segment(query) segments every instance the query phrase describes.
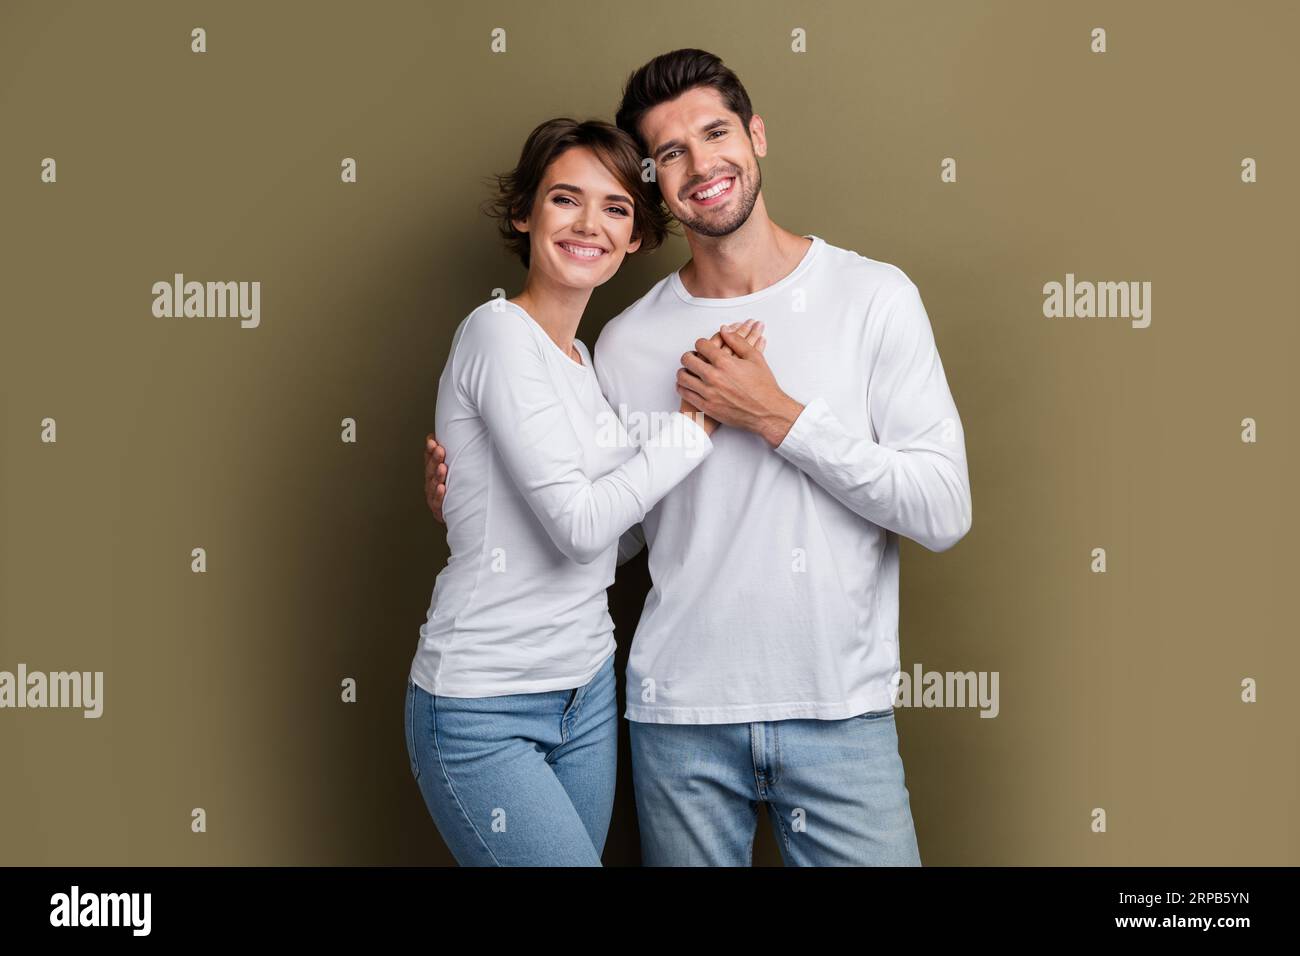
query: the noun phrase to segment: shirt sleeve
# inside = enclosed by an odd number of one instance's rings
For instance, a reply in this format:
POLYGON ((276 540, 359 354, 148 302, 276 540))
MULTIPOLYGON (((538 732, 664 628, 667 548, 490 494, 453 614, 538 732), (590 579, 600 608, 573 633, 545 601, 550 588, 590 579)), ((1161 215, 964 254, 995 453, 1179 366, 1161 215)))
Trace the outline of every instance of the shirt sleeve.
MULTIPOLYGON (((598 335, 593 351, 601 356, 601 361, 593 363, 602 392, 610 405, 615 408, 619 407, 621 401, 618 388, 618 377, 611 372, 614 366, 607 348, 602 348, 606 331, 611 327, 607 324, 598 335)), ((643 527, 638 523, 630 528, 620 537, 617 564, 621 566, 636 556, 647 546, 643 527)))
POLYGON ((776 451, 805 473, 848 508, 865 519, 915 541, 934 552, 951 548, 970 530, 972 509, 963 428, 942 367, 929 319, 916 286, 909 280, 885 306, 881 339, 868 387, 868 414, 876 439, 850 432, 833 413, 825 398, 819 395, 809 401, 776 451))
POLYGON ((707 433, 688 416, 678 413, 662 418, 660 425, 626 462, 607 474, 590 481, 583 470, 584 450, 576 428, 592 427, 601 436, 627 442, 627 432, 619 423, 573 423, 554 385, 537 335, 523 324, 531 320, 510 309, 498 313, 485 308, 470 317, 457 349, 457 377, 470 404, 479 414, 514 483, 557 547, 571 559, 586 564, 598 558, 713 450, 707 433))
POLYGON ((637 524, 627 530, 620 538, 617 564, 620 566, 633 558, 645 547, 646 543, 642 526, 637 524))

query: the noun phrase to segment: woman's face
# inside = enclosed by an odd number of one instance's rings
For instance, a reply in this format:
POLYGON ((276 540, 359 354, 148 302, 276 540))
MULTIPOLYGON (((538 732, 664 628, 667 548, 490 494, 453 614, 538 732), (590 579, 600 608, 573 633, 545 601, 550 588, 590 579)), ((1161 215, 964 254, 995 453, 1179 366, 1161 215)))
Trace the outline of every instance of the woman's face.
POLYGON ((527 220, 514 220, 515 228, 530 235, 530 271, 539 270, 556 283, 576 288, 591 289, 606 282, 617 270, 626 255, 640 247, 640 240, 631 239, 634 207, 628 192, 590 149, 572 146, 551 162, 544 175, 527 220))

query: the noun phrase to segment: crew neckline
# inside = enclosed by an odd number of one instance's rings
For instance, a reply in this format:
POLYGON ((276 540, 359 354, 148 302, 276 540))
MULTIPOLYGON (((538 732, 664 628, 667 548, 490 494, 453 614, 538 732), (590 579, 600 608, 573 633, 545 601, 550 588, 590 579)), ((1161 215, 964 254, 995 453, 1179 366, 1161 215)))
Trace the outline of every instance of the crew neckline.
POLYGON ((538 335, 569 365, 581 371, 590 371, 590 356, 584 344, 575 335, 574 346, 582 355, 585 361, 579 362, 563 352, 545 330, 527 310, 508 299, 502 299, 501 301, 517 310, 526 320, 538 335))
POLYGON ((774 294, 792 284, 809 269, 813 261, 825 243, 821 238, 810 234, 806 234, 801 237, 811 239, 811 244, 800 261, 792 271, 771 285, 746 295, 726 298, 714 298, 698 297, 691 295, 680 278, 680 268, 668 275, 669 283, 678 297, 688 304, 709 307, 728 307, 748 305, 774 294))

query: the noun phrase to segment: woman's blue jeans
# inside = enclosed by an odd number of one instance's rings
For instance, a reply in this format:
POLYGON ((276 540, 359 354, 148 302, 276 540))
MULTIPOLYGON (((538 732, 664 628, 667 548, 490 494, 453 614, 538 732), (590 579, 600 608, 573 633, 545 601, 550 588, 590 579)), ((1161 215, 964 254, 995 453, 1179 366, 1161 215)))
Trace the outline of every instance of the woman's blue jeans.
POLYGON ((431 695, 408 678, 405 717, 406 737, 411 769, 438 830, 458 863, 464 866, 600 866, 613 805, 617 756, 617 703, 613 653, 589 683, 575 689, 477 698, 459 698, 431 695))

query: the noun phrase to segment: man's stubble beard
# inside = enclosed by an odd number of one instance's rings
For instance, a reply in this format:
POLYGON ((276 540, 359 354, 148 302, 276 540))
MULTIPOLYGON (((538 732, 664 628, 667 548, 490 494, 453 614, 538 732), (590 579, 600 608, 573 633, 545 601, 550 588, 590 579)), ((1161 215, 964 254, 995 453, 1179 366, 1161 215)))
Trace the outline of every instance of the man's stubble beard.
POLYGON ((754 167, 754 176, 752 187, 748 175, 740 180, 744 185, 740 198, 733 215, 721 221, 712 222, 696 218, 683 219, 678 217, 683 226, 700 235, 715 238, 728 235, 740 228, 748 219, 752 212, 761 188, 761 169, 756 160, 754 167))

